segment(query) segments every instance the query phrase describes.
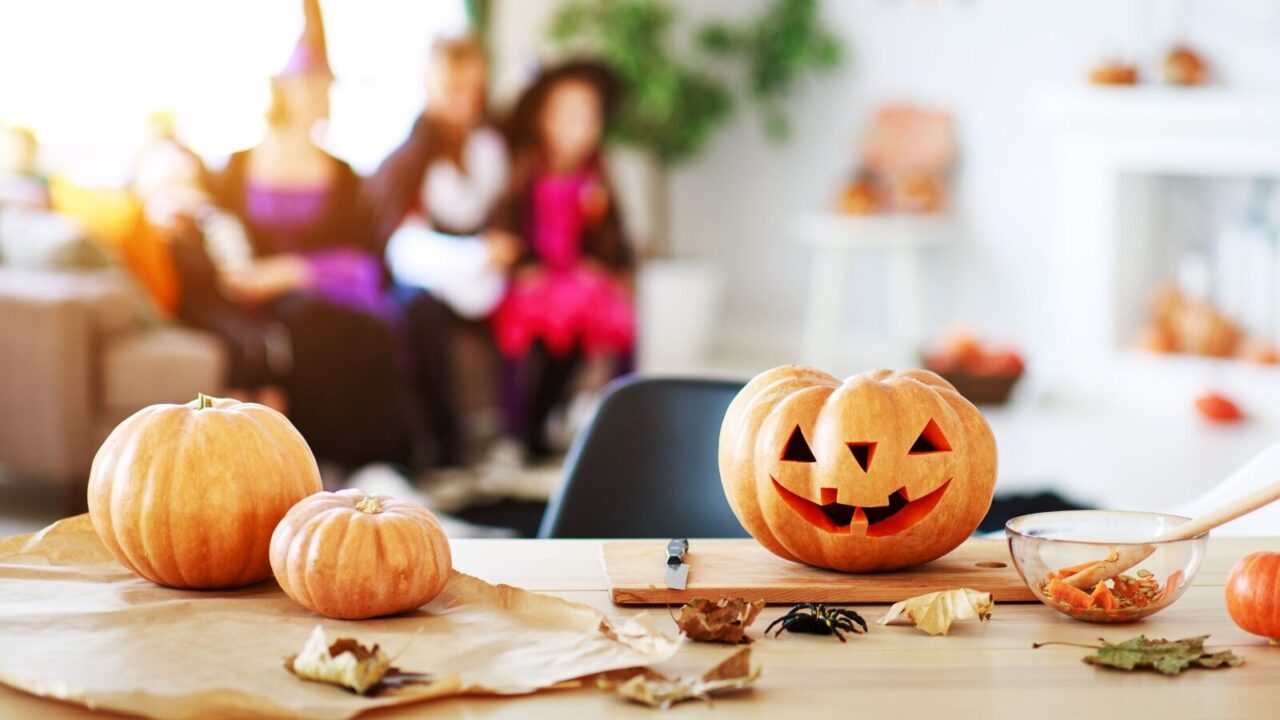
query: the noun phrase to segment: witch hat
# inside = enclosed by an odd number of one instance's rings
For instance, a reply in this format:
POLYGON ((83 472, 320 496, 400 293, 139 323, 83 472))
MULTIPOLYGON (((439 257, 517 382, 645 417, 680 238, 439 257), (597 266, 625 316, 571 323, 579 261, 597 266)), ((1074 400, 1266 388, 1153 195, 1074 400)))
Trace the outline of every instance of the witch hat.
POLYGON ((293 76, 307 74, 322 74, 333 78, 333 73, 328 61, 323 21, 318 0, 303 0, 304 26, 292 53, 278 76, 293 76))

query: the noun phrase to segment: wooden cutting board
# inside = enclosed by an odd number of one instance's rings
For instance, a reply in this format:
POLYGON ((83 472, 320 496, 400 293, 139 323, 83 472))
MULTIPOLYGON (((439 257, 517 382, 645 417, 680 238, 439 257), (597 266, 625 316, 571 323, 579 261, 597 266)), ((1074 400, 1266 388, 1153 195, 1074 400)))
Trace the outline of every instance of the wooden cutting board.
POLYGON ((1004 539, 970 539, 945 557, 915 568, 885 573, 854 575, 819 569, 780 559, 751 539, 692 539, 686 560, 691 567, 686 591, 665 588, 665 540, 610 541, 602 544, 602 558, 613 602, 621 605, 684 603, 696 597, 715 599, 723 597, 763 598, 769 604, 792 604, 802 602, 852 603, 891 603, 928 592, 965 587, 992 593, 997 602, 1033 602, 1037 600, 1015 571, 1004 539))

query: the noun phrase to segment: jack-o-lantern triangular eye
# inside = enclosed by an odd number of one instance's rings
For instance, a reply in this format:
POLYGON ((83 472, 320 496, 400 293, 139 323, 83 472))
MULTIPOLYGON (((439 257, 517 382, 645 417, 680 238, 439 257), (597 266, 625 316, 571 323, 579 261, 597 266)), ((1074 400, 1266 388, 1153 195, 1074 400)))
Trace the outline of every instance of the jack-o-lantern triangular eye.
POLYGON ((927 424, 913 444, 908 453, 912 455, 926 454, 951 451, 951 447, 945 436, 934 420, 930 419, 927 424))
POLYGON ((798 424, 791 434, 788 440, 781 459, 784 461, 813 463, 816 460, 798 424))

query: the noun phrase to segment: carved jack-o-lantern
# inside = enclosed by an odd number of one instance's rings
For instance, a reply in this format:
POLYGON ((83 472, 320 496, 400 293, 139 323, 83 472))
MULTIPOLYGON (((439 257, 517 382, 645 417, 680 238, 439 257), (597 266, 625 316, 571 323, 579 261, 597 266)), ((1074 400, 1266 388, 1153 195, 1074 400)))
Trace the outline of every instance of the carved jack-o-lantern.
POLYGON ((769 550, 786 559, 849 572, 874 572, 905 567, 933 560, 955 548, 975 530, 990 507, 996 472, 995 438, 979 411, 942 378, 924 370, 866 372, 842 382, 823 372, 801 366, 783 366, 758 375, 741 391, 726 413, 719 440, 719 467, 729 503, 747 531, 769 550))

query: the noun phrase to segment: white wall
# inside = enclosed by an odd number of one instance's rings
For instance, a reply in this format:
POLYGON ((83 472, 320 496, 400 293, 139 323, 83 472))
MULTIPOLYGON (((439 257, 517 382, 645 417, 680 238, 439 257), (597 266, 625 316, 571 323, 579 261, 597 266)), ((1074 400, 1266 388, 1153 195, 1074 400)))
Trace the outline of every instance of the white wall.
MULTIPOLYGON (((1237 87, 1280 93, 1280 4, 1263 0, 1233 2, 992 0, 828 0, 822 4, 826 25, 846 40, 847 60, 838 72, 809 80, 793 100, 791 140, 782 146, 767 143, 757 118, 744 107, 699 159, 675 172, 671 185, 673 241, 677 254, 712 259, 729 277, 719 340, 725 348, 764 363, 795 358, 806 288, 809 255, 793 245, 787 226, 795 213, 827 205, 851 166, 863 121, 877 103, 900 99, 951 108, 955 112, 961 151, 954 202, 968 230, 963 244, 929 272, 931 326, 965 319, 995 337, 1022 342, 1034 358, 1049 347, 1044 287, 1051 271, 1044 259, 1050 237, 1049 148, 1033 108, 1038 97, 1055 89, 1081 85, 1086 68, 1100 57, 1119 55, 1140 61, 1147 76, 1155 76, 1160 51, 1175 40, 1187 39, 1211 60, 1223 81, 1237 87)), ((499 88, 516 87, 543 46, 539 37, 557 0, 508 0, 496 3, 495 45, 499 53, 499 88)), ((878 318, 878 267, 856 271, 850 292, 850 323, 878 318)), ((761 7, 761 0, 703 0, 676 4, 687 23, 697 17, 744 15, 761 7)), ((851 324, 848 335, 855 345, 860 331, 851 324)))

